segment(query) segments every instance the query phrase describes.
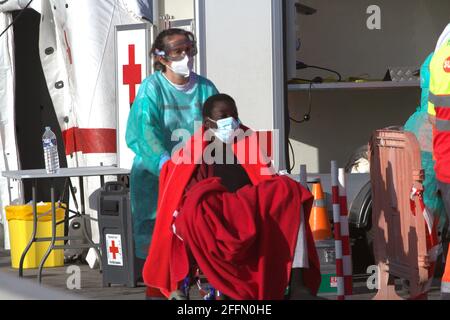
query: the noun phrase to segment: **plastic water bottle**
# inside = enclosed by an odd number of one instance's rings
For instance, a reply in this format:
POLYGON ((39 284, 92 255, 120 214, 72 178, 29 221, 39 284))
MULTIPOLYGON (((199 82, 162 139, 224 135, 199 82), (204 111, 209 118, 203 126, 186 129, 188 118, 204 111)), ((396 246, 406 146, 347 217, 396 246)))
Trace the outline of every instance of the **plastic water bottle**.
POLYGON ((52 132, 50 127, 46 127, 42 138, 46 170, 48 174, 54 174, 59 172, 60 167, 58 149, 56 135, 52 132))

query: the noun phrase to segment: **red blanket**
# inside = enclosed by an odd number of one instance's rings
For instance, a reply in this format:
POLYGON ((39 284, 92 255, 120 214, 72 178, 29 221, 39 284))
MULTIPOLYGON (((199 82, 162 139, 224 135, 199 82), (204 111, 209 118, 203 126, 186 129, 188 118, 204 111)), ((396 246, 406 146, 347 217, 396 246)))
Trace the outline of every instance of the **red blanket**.
MULTIPOLYGON (((162 169, 160 176, 159 198, 156 223, 148 256, 143 271, 143 277, 147 286, 160 289, 167 297, 172 291, 176 290, 188 271, 186 267, 187 257, 184 250, 178 250, 181 242, 173 241, 175 237, 172 230, 173 214, 179 207, 186 187, 191 179, 196 168, 208 143, 202 139, 205 128, 201 128, 191 139, 184 148, 177 153, 162 169), (180 252, 179 256, 173 257, 171 252, 180 252), (179 266, 184 266, 184 270, 179 266)), ((234 144, 233 149, 240 162, 254 185, 272 179, 275 175, 270 163, 265 158, 263 152, 258 151, 258 160, 255 164, 244 157, 255 153, 248 150, 252 137, 247 137, 234 144), (238 150, 247 150, 243 157, 238 150)), ((319 264, 315 250, 313 254, 309 256, 313 266, 312 270, 318 269, 319 264)), ((308 247, 314 248, 311 231, 307 227, 308 247)), ((316 283, 315 276, 309 277, 306 271, 304 280, 316 283)))
MULTIPOLYGON (((172 253, 174 259, 181 256, 186 257, 183 244, 188 247, 198 265, 212 286, 231 298, 239 300, 279 300, 284 298, 284 294, 289 282, 291 269, 300 223, 300 209, 303 203, 310 207, 312 203, 312 195, 289 177, 277 177, 258 185, 245 187, 234 193, 228 193, 217 178, 208 179, 200 182, 189 191, 179 215, 175 220, 176 232, 183 240, 176 238, 172 253)), ((315 294, 320 283, 320 274, 316 259, 316 253, 314 245, 309 252, 314 272, 309 275, 309 285, 315 294)), ((181 277, 188 267, 186 259, 180 259, 172 270, 174 277, 181 277)))

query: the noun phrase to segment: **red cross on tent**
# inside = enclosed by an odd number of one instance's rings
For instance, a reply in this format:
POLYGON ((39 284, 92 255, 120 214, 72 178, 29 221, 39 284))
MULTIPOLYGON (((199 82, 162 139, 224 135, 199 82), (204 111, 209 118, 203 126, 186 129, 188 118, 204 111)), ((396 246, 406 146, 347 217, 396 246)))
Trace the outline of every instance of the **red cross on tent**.
POLYGON ((119 248, 115 246, 115 242, 113 239, 111 246, 110 248, 109 246, 109 252, 112 253, 114 261, 116 258, 116 256, 119 252, 119 248))
POLYGON ((129 85, 129 96, 130 106, 134 102, 136 94, 136 86, 142 82, 142 64, 135 64, 135 45, 129 45, 128 52, 129 64, 123 66, 123 85, 129 85))
POLYGON ((66 47, 66 49, 67 55, 69 59, 69 62, 72 66, 73 62, 72 55, 70 45, 68 39, 66 30, 64 30, 64 36, 66 47))

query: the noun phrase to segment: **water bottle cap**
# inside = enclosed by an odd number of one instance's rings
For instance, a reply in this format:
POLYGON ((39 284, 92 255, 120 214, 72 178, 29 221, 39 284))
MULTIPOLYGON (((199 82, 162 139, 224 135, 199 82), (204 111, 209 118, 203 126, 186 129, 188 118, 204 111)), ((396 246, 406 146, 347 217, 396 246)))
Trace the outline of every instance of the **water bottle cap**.
POLYGON ((44 128, 49 131, 50 129, 51 131, 51 127, 48 126, 44 128))

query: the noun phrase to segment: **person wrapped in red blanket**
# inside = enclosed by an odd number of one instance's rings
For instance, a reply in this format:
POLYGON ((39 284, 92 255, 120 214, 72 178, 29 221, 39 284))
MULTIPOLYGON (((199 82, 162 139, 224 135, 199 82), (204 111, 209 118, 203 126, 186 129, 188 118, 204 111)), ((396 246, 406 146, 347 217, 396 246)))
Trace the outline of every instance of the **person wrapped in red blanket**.
MULTIPOLYGON (((204 125, 163 167, 161 172, 158 209, 153 238, 143 272, 144 281, 148 287, 158 289, 167 297, 178 288, 189 272, 192 257, 212 286, 230 298, 241 300, 257 300, 283 299, 291 276, 292 264, 299 235, 301 210, 304 214, 302 221, 308 221, 312 202, 312 195, 298 183, 288 177, 276 175, 257 134, 238 122, 238 113, 234 100, 226 94, 212 96, 204 105, 204 125)), ((307 249, 308 268, 303 269, 301 281, 312 295, 316 295, 320 284, 320 267, 311 231, 306 222, 304 235, 307 249)))

